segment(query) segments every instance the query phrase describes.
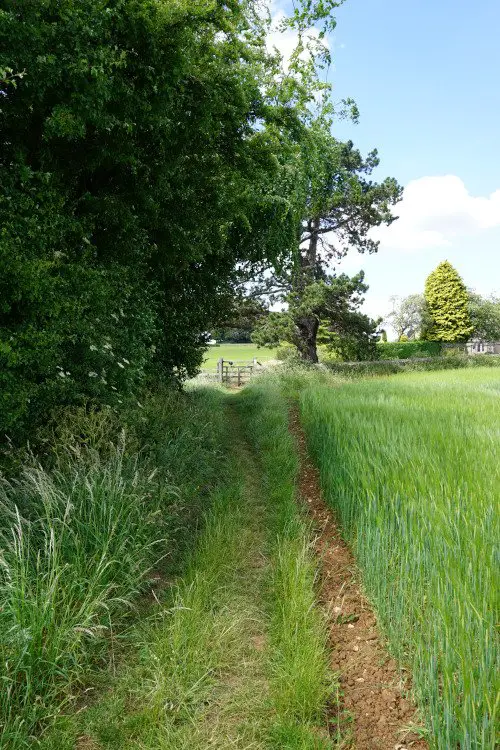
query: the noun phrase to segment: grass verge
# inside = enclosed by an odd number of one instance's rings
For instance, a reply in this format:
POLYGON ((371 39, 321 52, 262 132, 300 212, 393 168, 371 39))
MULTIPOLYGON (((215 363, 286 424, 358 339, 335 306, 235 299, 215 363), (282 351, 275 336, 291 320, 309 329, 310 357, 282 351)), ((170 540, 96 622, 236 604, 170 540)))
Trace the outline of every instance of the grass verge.
POLYGON ((17 749, 36 746, 44 750, 133 750, 202 750, 213 748, 324 750, 333 746, 328 735, 327 705, 335 691, 328 665, 325 621, 315 602, 316 567, 309 528, 296 502, 297 455, 288 428, 288 407, 276 390, 257 387, 235 397, 208 388, 182 396, 163 392, 151 397, 140 413, 128 416, 128 439, 121 435, 121 426, 106 414, 74 415, 61 425, 42 466, 29 465, 15 482, 4 485, 4 537, 1 617, 5 625, 0 641, 4 661, 1 747, 17 749), (243 416, 255 453, 244 438, 243 416))
POLYGON ((79 732, 101 749, 114 750, 139 747, 150 750, 204 750, 208 748, 236 748, 259 747, 258 741, 266 687, 261 664, 264 655, 254 644, 264 637, 265 619, 258 606, 263 569, 255 563, 261 551, 255 523, 254 504, 242 485, 236 483, 217 492, 207 513, 203 532, 190 554, 186 573, 172 589, 141 628, 137 628, 132 639, 136 653, 130 650, 110 689, 80 717, 79 732))
POLYGON ((336 686, 329 668, 325 617, 315 602, 316 563, 311 543, 311 530, 297 503, 296 490, 298 459, 295 445, 288 429, 288 406, 275 379, 262 379, 248 387, 240 396, 239 407, 251 442, 256 450, 263 475, 263 488, 269 508, 268 534, 272 573, 269 592, 269 687, 272 710, 272 719, 267 735, 268 747, 292 750, 316 750, 332 747, 328 730, 327 706, 334 698, 336 686))

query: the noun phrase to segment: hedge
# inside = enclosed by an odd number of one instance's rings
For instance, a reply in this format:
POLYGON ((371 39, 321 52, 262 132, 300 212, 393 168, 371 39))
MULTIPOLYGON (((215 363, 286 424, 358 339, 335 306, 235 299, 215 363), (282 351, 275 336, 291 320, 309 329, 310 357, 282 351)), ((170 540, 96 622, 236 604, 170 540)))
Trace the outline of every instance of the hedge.
POLYGON ((415 340, 404 342, 378 342, 377 345, 378 358, 382 360, 399 359, 409 359, 413 357, 439 356, 442 350, 442 346, 440 342, 435 341, 415 340))

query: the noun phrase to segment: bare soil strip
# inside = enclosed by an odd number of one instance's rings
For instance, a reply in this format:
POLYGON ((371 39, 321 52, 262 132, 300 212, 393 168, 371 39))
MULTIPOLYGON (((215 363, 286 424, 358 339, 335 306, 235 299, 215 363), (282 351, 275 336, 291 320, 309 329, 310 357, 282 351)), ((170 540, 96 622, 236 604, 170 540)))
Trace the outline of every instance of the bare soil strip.
POLYGON ((329 613, 330 642, 332 653, 332 669, 338 673, 341 688, 340 709, 333 708, 331 720, 335 722, 344 747, 350 746, 362 750, 424 750, 428 744, 408 728, 419 723, 416 709, 409 696, 410 682, 402 679, 401 672, 388 653, 378 630, 375 614, 359 585, 360 575, 351 551, 341 537, 338 525, 322 497, 318 474, 309 457, 304 433, 300 424, 298 409, 293 407, 290 416, 290 429, 296 440, 300 457, 299 490, 313 520, 317 536, 315 544, 321 563, 320 600, 329 613))

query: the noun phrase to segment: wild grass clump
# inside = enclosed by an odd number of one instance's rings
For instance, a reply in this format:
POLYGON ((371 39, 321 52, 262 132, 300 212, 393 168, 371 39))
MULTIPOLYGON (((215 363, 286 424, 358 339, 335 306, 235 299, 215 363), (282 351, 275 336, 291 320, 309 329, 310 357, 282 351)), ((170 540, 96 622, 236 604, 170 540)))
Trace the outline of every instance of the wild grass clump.
POLYGON ((23 718, 25 723, 33 724, 47 715, 67 688, 78 678, 95 642, 102 640, 117 612, 128 608, 147 571, 158 552, 153 543, 158 539, 157 506, 150 498, 148 477, 136 473, 126 479, 123 472, 123 447, 119 447, 112 458, 102 467, 97 460, 89 466, 74 464, 71 472, 47 474, 41 467, 26 468, 20 479, 13 484, 4 483, 0 495, 3 525, 0 535, 1 554, 0 593, 0 659, 3 688, 0 699, 0 716, 4 725, 23 718), (21 516, 20 505, 26 512, 21 516))
MULTIPOLYGON (((199 535, 191 541, 181 575, 158 593, 152 612, 131 629, 127 651, 108 687, 73 722, 73 736, 84 735, 103 748, 139 747, 154 750, 204 750, 208 747, 262 747, 263 726, 268 721, 267 685, 264 667, 267 616, 262 605, 264 582, 268 572, 263 499, 253 457, 239 431, 232 408, 226 402, 220 410, 226 431, 221 437, 221 445, 229 451, 227 472, 220 466, 223 484, 214 489, 203 512, 204 521, 199 535)), ((61 750, 56 737, 44 746, 46 750, 61 750)))
POLYGON ((302 392, 301 412, 310 445, 319 466, 326 497, 338 513, 347 538, 352 542, 368 593, 375 604, 381 624, 390 638, 391 648, 402 664, 412 667, 415 690, 428 723, 432 746, 441 750, 494 748, 499 665, 496 629, 498 614, 498 593, 495 581, 500 530, 498 511, 500 479, 498 464, 500 371, 491 368, 448 372, 412 374, 348 384, 336 389, 310 384, 302 392))
POLYGON ((2 480, 0 490, 0 745, 13 749, 31 747, 45 727, 74 699, 75 691, 105 655, 111 639, 133 612, 134 601, 147 582, 150 568, 177 560, 188 530, 193 533, 193 519, 209 489, 223 472, 219 440, 223 427, 216 410, 217 391, 203 399, 166 392, 148 397, 137 412, 124 415, 120 426, 114 415, 81 411, 64 414, 54 439, 46 441, 44 467, 32 458, 14 480, 2 480), (127 423, 130 440, 122 429, 127 423))

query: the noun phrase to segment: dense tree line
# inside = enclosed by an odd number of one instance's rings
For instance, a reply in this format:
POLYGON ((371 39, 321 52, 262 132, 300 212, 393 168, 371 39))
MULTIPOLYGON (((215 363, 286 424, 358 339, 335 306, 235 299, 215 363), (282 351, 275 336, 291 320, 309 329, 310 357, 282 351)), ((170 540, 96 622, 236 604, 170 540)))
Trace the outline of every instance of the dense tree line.
MULTIPOLYGON (((208 331, 228 320, 237 286, 262 274, 281 279, 284 297, 289 295, 303 357, 314 359, 318 319, 335 308, 332 296, 339 285, 324 267, 329 258, 352 247, 372 253, 377 247, 366 238, 370 226, 393 220, 389 210, 401 192, 392 179, 378 185, 367 178, 378 160, 375 153, 364 160, 351 144, 341 144, 330 134, 334 117, 329 88, 318 75, 330 57, 321 37, 334 26, 335 0, 298 1, 282 25, 297 34, 297 46, 286 65, 277 52, 268 51, 269 16, 260 0, 30 0, 0 0, 0 308, 0 433, 16 437, 46 418, 53 406, 90 399, 114 405, 137 394, 148 377, 157 372, 179 381, 197 371, 208 331), (307 34, 314 24, 321 34, 307 34)), ((344 107, 356 118, 356 108, 349 100, 344 107)))
POLYGON ((236 262, 289 253, 294 235, 294 208, 279 159, 287 140, 293 145, 294 109, 279 101, 270 87, 279 61, 265 50, 266 25, 252 2, 120 0, 104 3, 99 0, 43 0, 20 4, 14 0, 2 0, 0 13, 1 145, 0 168, 0 281, 1 433, 13 433, 45 416, 51 405, 91 397, 113 403, 134 391, 153 367, 179 378, 195 372, 202 355, 203 333, 225 307, 236 262))

